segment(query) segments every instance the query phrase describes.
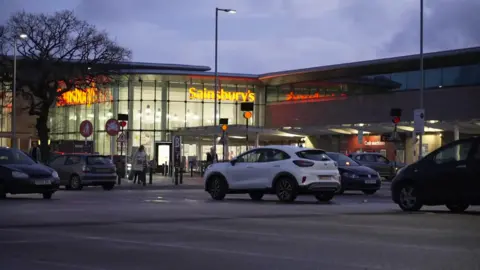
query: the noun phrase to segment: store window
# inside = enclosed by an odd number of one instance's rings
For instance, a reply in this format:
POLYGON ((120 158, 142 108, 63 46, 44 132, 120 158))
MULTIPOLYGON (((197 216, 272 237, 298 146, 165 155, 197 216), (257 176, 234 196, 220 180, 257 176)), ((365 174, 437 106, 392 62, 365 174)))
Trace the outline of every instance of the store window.
POLYGON ((407 89, 420 89, 421 79, 421 72, 417 70, 418 71, 411 71, 407 73, 407 89))
POLYGON ((428 69, 430 70, 425 70, 425 85, 424 83, 425 88, 437 88, 442 85, 442 80, 441 75, 442 77, 441 69, 428 69))

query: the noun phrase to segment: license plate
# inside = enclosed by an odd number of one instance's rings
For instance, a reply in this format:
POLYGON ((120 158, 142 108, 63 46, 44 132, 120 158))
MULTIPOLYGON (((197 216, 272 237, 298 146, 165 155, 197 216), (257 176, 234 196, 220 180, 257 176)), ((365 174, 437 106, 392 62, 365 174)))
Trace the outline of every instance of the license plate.
POLYGON ((49 185, 51 184, 50 180, 36 180, 35 183, 35 185, 49 185))
POLYGON ((365 183, 368 184, 376 184, 376 180, 365 180, 365 183))
POLYGON ((321 180, 330 180, 331 178, 331 176, 318 176, 318 179, 321 180))

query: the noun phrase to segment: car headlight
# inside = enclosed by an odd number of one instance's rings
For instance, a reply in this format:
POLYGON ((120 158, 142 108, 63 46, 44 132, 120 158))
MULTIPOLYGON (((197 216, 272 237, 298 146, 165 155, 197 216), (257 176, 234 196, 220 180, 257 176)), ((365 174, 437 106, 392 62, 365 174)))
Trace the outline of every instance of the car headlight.
POLYGON ((58 173, 55 171, 52 172, 52 177, 58 179, 59 177, 58 173))
POLYGON ((342 173, 342 176, 348 178, 358 178, 358 175, 357 175, 353 173, 346 172, 342 173))
POLYGON ((17 171, 12 171, 12 176, 13 178, 22 179, 28 179, 29 177, 29 175, 25 173, 17 171))

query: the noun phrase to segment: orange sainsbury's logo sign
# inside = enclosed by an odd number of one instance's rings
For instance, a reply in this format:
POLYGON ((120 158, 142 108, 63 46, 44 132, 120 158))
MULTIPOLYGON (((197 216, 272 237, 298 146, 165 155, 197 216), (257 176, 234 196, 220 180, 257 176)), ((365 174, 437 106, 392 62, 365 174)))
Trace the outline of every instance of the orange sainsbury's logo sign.
MULTIPOLYGON (((223 101, 228 101, 251 102, 255 102, 255 93, 250 90, 245 91, 247 92, 233 91, 226 91, 223 89, 217 92, 217 96, 218 100, 223 101)), ((189 100, 215 100, 215 91, 206 89, 207 88, 201 89, 197 89, 192 86, 189 90, 189 100)))
MULTIPOLYGON (((58 97, 56 105, 58 106, 79 105, 85 105, 89 106, 96 103, 102 103, 114 101, 110 91, 111 90, 100 91, 95 87, 90 87, 92 88, 87 88, 83 90, 77 88, 73 90, 64 93, 59 97, 58 97)), ((61 89, 57 90, 61 92, 61 89)))
POLYGON ((321 101, 326 101, 333 100, 341 98, 345 98, 348 96, 344 93, 338 94, 331 93, 333 94, 322 94, 318 93, 305 95, 299 94, 295 94, 294 92, 290 92, 286 97, 286 101, 292 101, 307 100, 316 101, 314 100, 321 101))

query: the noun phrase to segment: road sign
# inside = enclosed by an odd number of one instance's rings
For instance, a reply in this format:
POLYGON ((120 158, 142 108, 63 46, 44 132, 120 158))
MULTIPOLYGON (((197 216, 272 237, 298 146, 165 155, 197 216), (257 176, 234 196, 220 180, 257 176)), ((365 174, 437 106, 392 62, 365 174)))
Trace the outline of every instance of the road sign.
POLYGON ((179 136, 173 136, 173 156, 174 166, 176 167, 180 167, 181 163, 181 137, 179 136))
POLYGON ((81 122, 80 127, 80 134, 84 137, 86 138, 91 136, 93 132, 93 125, 89 120, 85 120, 81 122))
POLYGON ((417 109, 415 110, 414 111, 414 132, 417 134, 422 134, 424 133, 425 115, 425 110, 423 109, 417 109))
POLYGON ((126 142, 126 138, 125 133, 121 133, 121 135, 120 133, 117 139, 117 142, 121 143, 125 143, 126 142))
POLYGON ((119 135, 118 134, 120 130, 120 126, 117 120, 115 119, 110 119, 106 122, 105 127, 105 129, 108 135, 113 136, 119 135))

